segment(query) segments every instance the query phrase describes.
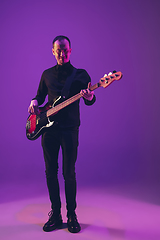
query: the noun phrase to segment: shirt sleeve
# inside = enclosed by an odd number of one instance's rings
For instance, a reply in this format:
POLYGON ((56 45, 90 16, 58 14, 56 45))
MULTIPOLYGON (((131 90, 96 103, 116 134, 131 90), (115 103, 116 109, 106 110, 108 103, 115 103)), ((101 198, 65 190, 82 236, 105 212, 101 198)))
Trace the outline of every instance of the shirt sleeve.
MULTIPOLYGON (((90 83, 91 81, 91 79, 89 75, 85 69, 84 71, 84 79, 83 77, 84 83, 84 87, 85 85, 84 89, 87 89, 89 81, 90 83)), ((94 95, 92 100, 90 101, 84 98, 82 99, 84 99, 84 103, 89 106, 94 104, 96 100, 96 99, 95 95, 94 95)))
POLYGON ((96 100, 96 96, 94 95, 92 100, 90 101, 84 98, 82 99, 84 99, 84 103, 89 106, 94 104, 96 100))

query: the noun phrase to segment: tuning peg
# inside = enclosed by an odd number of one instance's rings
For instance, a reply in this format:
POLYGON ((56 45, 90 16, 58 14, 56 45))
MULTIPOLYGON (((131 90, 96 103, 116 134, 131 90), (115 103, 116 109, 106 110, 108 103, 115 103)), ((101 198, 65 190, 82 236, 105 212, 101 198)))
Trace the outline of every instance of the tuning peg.
POLYGON ((104 74, 103 78, 104 77, 106 77, 112 75, 112 72, 107 73, 109 74, 104 74))
POLYGON ((116 73, 118 71, 114 70, 113 73, 116 73))

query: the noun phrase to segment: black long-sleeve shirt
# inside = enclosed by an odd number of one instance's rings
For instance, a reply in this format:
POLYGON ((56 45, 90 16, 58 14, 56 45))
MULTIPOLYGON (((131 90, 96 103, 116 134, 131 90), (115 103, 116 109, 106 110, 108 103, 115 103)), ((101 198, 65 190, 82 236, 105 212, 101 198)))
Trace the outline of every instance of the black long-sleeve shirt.
MULTIPOLYGON (((61 92, 64 86, 67 77, 71 75, 74 69, 72 65, 69 62, 65 64, 61 66, 62 65, 56 65, 44 71, 41 77, 40 83, 38 89, 36 97, 33 99, 37 99, 39 105, 40 105, 44 102, 47 95, 48 95, 48 100, 49 102, 53 100, 57 99, 58 96, 61 96, 61 92)), ((58 112, 54 117, 55 121, 58 122, 60 127, 75 127, 80 125, 80 121, 79 102, 81 100, 78 100, 73 103, 58 112)), ((69 98, 75 95, 81 91, 82 89, 86 89, 88 85, 89 82, 91 82, 91 79, 86 70, 82 69, 77 69, 74 79, 70 87, 69 94, 67 98, 69 98)), ((92 105, 95 101, 95 95, 92 100, 93 101, 89 101, 85 99, 84 100, 84 101, 86 105, 92 105)))

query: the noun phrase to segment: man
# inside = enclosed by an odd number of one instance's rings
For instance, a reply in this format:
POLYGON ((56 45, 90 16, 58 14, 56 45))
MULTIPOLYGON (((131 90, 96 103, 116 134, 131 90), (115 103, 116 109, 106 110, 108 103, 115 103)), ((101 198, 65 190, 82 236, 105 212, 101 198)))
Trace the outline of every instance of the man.
MULTIPOLYGON (((49 220, 43 225, 43 230, 47 232, 52 231, 62 226, 61 205, 58 180, 57 176, 58 170, 58 155, 60 147, 62 148, 63 162, 63 175, 65 182, 65 190, 67 214, 67 222, 68 230, 73 233, 78 233, 81 229, 75 212, 76 206, 76 187, 75 164, 77 157, 78 139, 78 135, 80 123, 79 108, 79 99, 57 113, 54 117, 56 124, 45 131, 42 136, 42 144, 45 162, 47 183, 52 209, 49 215, 49 220)), ((70 64, 71 45, 70 40, 65 36, 59 35, 53 41, 53 45, 52 52, 56 59, 57 65, 44 71, 42 75, 36 97, 32 100, 28 110, 32 114, 38 114, 38 106, 43 103, 47 95, 49 102, 64 94, 64 97, 69 98, 80 92, 86 105, 92 105, 95 101, 95 97, 94 92, 89 90, 91 84, 91 80, 87 72, 82 69, 76 69, 70 64)))

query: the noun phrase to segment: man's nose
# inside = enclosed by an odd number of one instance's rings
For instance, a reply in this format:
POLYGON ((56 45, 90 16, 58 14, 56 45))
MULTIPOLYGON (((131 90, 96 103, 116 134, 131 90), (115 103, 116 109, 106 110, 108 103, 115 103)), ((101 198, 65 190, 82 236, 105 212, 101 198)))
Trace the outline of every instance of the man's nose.
POLYGON ((61 55, 59 56, 64 56, 64 51, 61 51, 61 55))

